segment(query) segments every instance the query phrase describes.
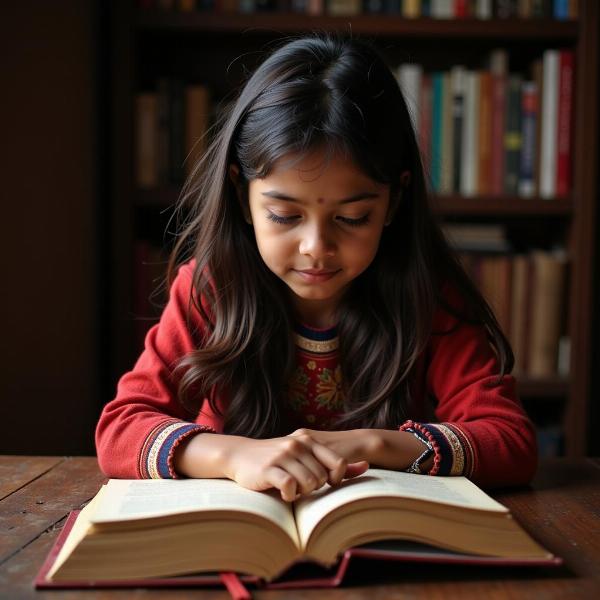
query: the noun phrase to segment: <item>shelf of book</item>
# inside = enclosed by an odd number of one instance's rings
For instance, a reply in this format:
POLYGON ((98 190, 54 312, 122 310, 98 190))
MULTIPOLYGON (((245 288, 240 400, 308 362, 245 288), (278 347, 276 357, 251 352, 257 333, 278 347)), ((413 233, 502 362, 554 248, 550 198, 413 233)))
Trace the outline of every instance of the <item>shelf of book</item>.
POLYGON ((482 20, 473 18, 457 20, 423 18, 407 19, 397 14, 363 14, 356 16, 309 15, 297 13, 274 13, 262 12, 258 14, 221 13, 209 11, 185 12, 167 12, 156 10, 146 10, 138 12, 136 25, 142 31, 214 33, 247 33, 270 32, 292 33, 315 29, 346 29, 358 34, 370 34, 380 36, 399 36, 410 38, 458 38, 487 39, 491 37, 513 40, 543 41, 552 40, 568 42, 575 40, 578 34, 578 27, 575 20, 559 21, 550 18, 532 19, 500 19, 482 20))
MULTIPOLYGON (((432 187, 431 207, 444 223, 507 226, 508 247, 471 253, 468 259, 487 294, 504 294, 490 303, 501 313, 507 330, 518 321, 503 304, 512 293, 524 293, 525 273, 541 272, 536 287, 556 290, 562 301, 544 303, 556 322, 549 328, 537 327, 552 330, 555 356, 547 357, 539 374, 519 373, 519 391, 523 398, 563 402, 557 427, 562 451, 570 455, 585 454, 589 403, 593 261, 597 158, 598 52, 599 7, 593 0, 580 0, 577 19, 530 18, 440 19, 425 17, 407 19, 397 14, 364 14, 352 16, 310 15, 284 12, 247 14, 136 8, 136 3, 114 2, 115 134, 113 220, 115 260, 125 253, 133 257, 131 262, 116 261, 115 273, 113 343, 115 359, 114 379, 136 357, 144 332, 158 315, 147 301, 165 258, 158 247, 165 240, 144 230, 148 215, 155 214, 166 221, 178 199, 184 168, 172 169, 173 159, 162 152, 163 167, 140 165, 137 152, 141 97, 151 109, 145 120, 171 104, 164 102, 172 89, 197 103, 195 130, 187 131, 185 122, 153 139, 167 140, 171 135, 180 141, 176 156, 187 156, 189 138, 200 139, 199 129, 214 121, 219 102, 240 79, 231 64, 242 74, 269 49, 269 41, 294 33, 315 30, 340 30, 373 38, 396 62, 408 53, 419 66, 426 91, 427 110, 436 111, 434 94, 452 86, 454 66, 462 64, 466 75, 482 90, 498 73, 516 86, 537 84, 537 103, 543 104, 544 77, 552 73, 556 105, 550 122, 537 107, 538 128, 562 131, 562 157, 555 163, 540 164, 545 143, 540 134, 528 140, 528 153, 534 148, 539 164, 529 166, 527 186, 518 188, 519 167, 514 155, 498 170, 490 152, 478 164, 479 175, 461 172, 456 159, 448 172, 448 147, 435 149, 430 140, 432 122, 425 121, 419 137, 432 187), (512 159, 512 183, 508 187, 502 171, 512 159), (494 74, 494 51, 502 69, 494 74), (459 180, 467 176, 472 178, 466 190, 459 180), (443 54, 432 42, 445 41, 443 54), (513 292, 518 278, 521 291, 513 292)), ((486 104, 482 110, 493 115, 495 105, 486 104)), ((539 308, 528 301, 528 311, 537 314, 539 308)), ((400 64, 391 65, 401 82, 400 64)), ((461 163, 469 164, 469 155, 461 156, 461 163)), ((531 114, 524 112, 531 126, 531 114)))

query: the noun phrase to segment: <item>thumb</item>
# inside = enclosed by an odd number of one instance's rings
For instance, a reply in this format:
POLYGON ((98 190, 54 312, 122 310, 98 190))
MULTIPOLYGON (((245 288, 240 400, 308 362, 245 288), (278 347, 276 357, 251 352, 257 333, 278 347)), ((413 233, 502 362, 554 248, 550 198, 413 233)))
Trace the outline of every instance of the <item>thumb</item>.
POLYGON ((361 461, 352 463, 347 466, 344 478, 345 479, 353 478, 363 474, 369 469, 369 463, 366 461, 361 461))

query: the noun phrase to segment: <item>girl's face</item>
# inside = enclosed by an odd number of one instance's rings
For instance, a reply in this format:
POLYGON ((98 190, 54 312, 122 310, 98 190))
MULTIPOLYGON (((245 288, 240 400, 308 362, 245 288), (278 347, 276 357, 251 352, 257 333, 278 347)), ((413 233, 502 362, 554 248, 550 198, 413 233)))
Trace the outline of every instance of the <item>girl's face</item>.
MULTIPOLYGON (((340 156, 335 156, 326 164, 323 152, 314 152, 293 167, 281 168, 278 162, 268 177, 249 181, 248 206, 242 198, 242 207, 247 221, 253 225, 259 253, 270 270, 286 283, 291 293, 291 299, 300 318, 307 324, 317 327, 328 327, 336 322, 335 312, 340 300, 351 282, 367 268, 376 254, 384 225, 390 220, 393 208, 390 203, 390 186, 376 182, 365 175, 352 163, 340 156)), ((237 182, 238 168, 232 164, 230 171, 232 179, 237 182)))

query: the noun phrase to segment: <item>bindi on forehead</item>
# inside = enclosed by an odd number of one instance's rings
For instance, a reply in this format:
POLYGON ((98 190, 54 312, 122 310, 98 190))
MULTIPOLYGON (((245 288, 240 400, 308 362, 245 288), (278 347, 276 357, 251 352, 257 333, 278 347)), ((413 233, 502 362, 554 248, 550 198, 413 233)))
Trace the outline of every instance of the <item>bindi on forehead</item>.
POLYGON ((322 198, 318 198, 317 201, 318 204, 322 204, 324 203, 324 199, 322 198))

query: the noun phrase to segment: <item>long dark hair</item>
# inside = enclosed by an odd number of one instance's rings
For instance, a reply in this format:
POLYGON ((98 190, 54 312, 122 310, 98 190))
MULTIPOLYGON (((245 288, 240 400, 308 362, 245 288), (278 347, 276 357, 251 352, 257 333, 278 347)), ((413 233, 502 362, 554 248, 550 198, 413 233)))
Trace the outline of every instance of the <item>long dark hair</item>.
POLYGON ((249 180, 268 176, 277 160, 288 154, 300 158, 317 149, 347 152, 357 166, 373 180, 390 185, 391 194, 402 194, 393 222, 384 229, 377 254, 370 266, 353 282, 340 307, 338 329, 346 410, 337 426, 395 428, 404 420, 413 369, 431 336, 446 333, 432 331, 434 310, 442 306, 462 321, 484 325, 500 362, 499 377, 512 370, 514 360, 510 346, 487 303, 467 276, 430 213, 426 183, 417 142, 406 104, 395 78, 372 42, 343 34, 317 33, 286 40, 261 63, 215 125, 215 135, 184 186, 180 207, 186 209, 177 241, 169 261, 167 281, 171 285, 179 265, 195 257, 193 303, 208 325, 198 340, 198 349, 183 358, 176 370, 181 373, 178 396, 183 404, 197 410, 203 397, 208 397, 214 410, 219 412, 214 391, 225 392, 230 401, 224 412, 224 432, 252 437, 270 437, 286 433, 281 400, 294 366, 293 323, 283 283, 266 267, 258 251, 251 226, 245 223, 227 167, 232 163, 239 165, 243 190, 247 193, 249 180), (449 283, 460 293, 462 309, 447 303, 441 288, 449 283), (409 185, 403 185, 401 173, 410 172, 409 185))

